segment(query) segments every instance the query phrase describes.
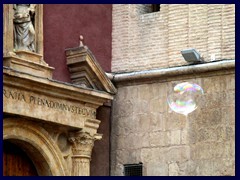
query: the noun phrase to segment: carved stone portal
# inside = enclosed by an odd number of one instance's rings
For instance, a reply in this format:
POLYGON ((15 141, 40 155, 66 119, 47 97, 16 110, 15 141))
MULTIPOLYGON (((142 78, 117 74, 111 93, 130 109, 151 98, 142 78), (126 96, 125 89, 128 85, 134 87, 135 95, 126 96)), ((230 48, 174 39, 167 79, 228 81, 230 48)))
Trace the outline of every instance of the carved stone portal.
MULTIPOLYGON (((64 171, 65 175, 71 175, 76 176, 83 175, 87 176, 89 173, 91 154, 94 143, 94 141, 102 137, 97 132, 100 122, 96 117, 96 109, 113 98, 111 94, 94 90, 54 81, 44 78, 33 76, 29 74, 24 74, 4 67, 3 72, 3 107, 4 117, 24 117, 17 120, 18 124, 10 131, 4 131, 6 134, 6 139, 16 143, 19 136, 14 134, 17 128, 23 128, 22 124, 25 124, 29 121, 35 122, 35 125, 43 126, 48 125, 46 136, 52 143, 57 152, 59 152, 58 156, 67 158, 68 165, 66 171, 64 171), (60 139, 53 138, 58 136, 51 136, 52 132, 56 130, 56 127, 64 128, 68 129, 63 133, 68 135, 68 139, 70 143, 66 143, 62 135, 60 139), (69 154, 65 150, 70 148, 72 152, 69 154), (63 147, 62 145, 72 146, 72 148, 68 147, 63 147)), ((31 132, 21 136, 30 136, 25 138, 31 139, 31 132)), ((5 123, 9 122, 11 120, 3 118, 5 123)), ((40 146, 36 146, 35 149, 41 151, 40 146)), ((63 134, 61 131, 56 131, 57 134, 63 134)), ((34 145, 34 141, 29 141, 34 145)), ((21 142, 25 139, 22 137, 21 142)), ((45 174, 46 173, 42 173, 38 175, 45 174)), ((26 129, 30 131, 32 129, 26 129)))
MULTIPOLYGON (((14 23, 19 23, 23 21, 13 20, 15 12, 15 17, 22 18, 29 23, 31 19, 27 10, 25 15, 18 15, 19 12, 24 13, 27 6, 29 9, 31 5, 22 4, 17 6, 10 4, 4 4, 4 33, 3 82, 3 112, 4 118, 3 135, 3 139, 16 144, 26 152, 33 162, 39 175, 70 176, 88 176, 90 172, 90 162, 94 141, 101 139, 102 135, 97 133, 100 124, 100 120, 96 119, 96 111, 98 107, 113 99, 113 95, 116 91, 114 86, 97 63, 93 55, 88 53, 91 52, 82 47, 70 49, 68 55, 70 70, 78 69, 82 66, 87 75, 83 77, 83 81, 78 85, 51 80, 53 68, 48 66, 43 60, 42 23, 42 14, 43 5, 39 4, 34 7, 35 12, 34 21, 31 22, 35 29, 30 30, 34 38, 26 44, 22 43, 18 38, 14 50, 14 23), (82 82, 88 82, 93 86, 81 86, 82 82), (80 59, 82 55, 85 59, 85 63, 81 64, 80 59), (84 80, 88 77, 87 81, 84 80)), ((32 28, 28 23, 27 27, 32 28)))

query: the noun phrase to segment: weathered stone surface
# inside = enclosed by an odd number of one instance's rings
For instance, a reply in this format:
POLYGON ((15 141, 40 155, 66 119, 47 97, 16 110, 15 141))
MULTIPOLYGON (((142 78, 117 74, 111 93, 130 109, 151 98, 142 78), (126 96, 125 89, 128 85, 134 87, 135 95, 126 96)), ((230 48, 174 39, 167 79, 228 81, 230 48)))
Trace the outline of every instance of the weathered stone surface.
POLYGON ((169 175, 168 171, 169 171, 167 164, 162 162, 149 162, 151 163, 146 163, 146 172, 143 174, 151 174, 153 176, 159 176, 160 173, 163 176, 167 176, 169 175))
MULTIPOLYGON (((96 119, 96 109, 106 101, 111 99, 111 95, 73 86, 73 85, 52 81, 47 79, 26 74, 8 69, 4 69, 3 85, 3 108, 4 116, 9 117, 22 117, 17 119, 12 119, 4 118, 5 127, 4 128, 4 140, 16 141, 20 141, 20 147, 28 149, 28 146, 34 146, 35 150, 30 152, 31 159, 35 162, 39 175, 71 175, 75 176, 84 175, 89 175, 91 152, 93 146, 93 141, 90 148, 80 148, 84 153, 76 153, 75 148, 68 141, 69 132, 83 129, 87 133, 89 137, 93 137, 92 141, 99 139, 100 135, 96 134, 100 121, 96 119), (39 131, 46 131, 42 135, 39 131), (43 136, 42 139, 36 137, 43 136), (34 127, 34 133, 31 132, 34 127), (72 159, 73 156, 78 158, 72 159), (25 131, 22 130, 26 126, 25 131), (21 126, 20 130, 17 129, 21 126)), ((77 137, 78 133, 75 138, 75 145, 85 143, 82 136, 77 137)))
MULTIPOLYGON (((13 39, 14 41, 13 32, 13 22, 14 12, 13 8, 14 4, 4 4, 4 39, 3 47, 4 45, 4 56, 7 56, 15 54, 14 51, 14 44, 13 39)), ((35 36, 36 44, 35 42, 36 50, 35 52, 43 56, 43 6, 42 4, 38 4, 35 9, 35 21, 34 25, 35 31, 35 36)))
MULTIPOLYGON (((82 39, 80 41, 80 47, 66 49, 65 51, 66 53, 67 63, 70 73, 73 84, 75 84, 93 89, 107 92, 113 94, 115 94, 117 90, 116 89, 107 76, 101 67, 98 63, 91 51, 89 50, 87 46, 83 45, 82 43, 82 39)), ((80 36, 80 39, 84 37, 80 36)))
MULTIPOLYGON (((13 35, 13 5, 4 4, 4 30, 3 85, 3 109, 4 121, 3 140, 10 141, 18 145, 27 153, 36 168, 38 175, 47 176, 90 176, 90 163, 94 141, 101 139, 102 135, 97 133, 100 121, 96 119, 96 112, 97 108, 112 99, 116 89, 96 62, 92 54, 86 57, 88 63, 87 70, 91 75, 88 80, 100 87, 91 89, 67 83, 52 80, 52 72, 54 68, 48 66, 43 59, 43 25, 42 21, 43 15, 43 4, 36 5, 36 14, 34 17, 34 26, 36 34, 32 32, 35 40, 36 49, 32 46, 28 49, 28 44, 18 44, 15 42, 19 49, 13 49, 14 40, 13 35)), ((75 55, 72 51, 67 55, 75 55)), ((27 41, 31 39, 23 39, 27 41)), ((28 6, 23 5, 24 8, 28 6)))
POLYGON ((79 89, 72 86, 65 85, 60 83, 50 82, 46 80, 39 78, 34 78, 29 75, 20 74, 16 73, 15 74, 10 71, 4 71, 4 86, 3 93, 4 111, 5 113, 14 114, 18 114, 24 116, 29 116, 36 119, 41 119, 47 121, 78 127, 80 128, 88 124, 87 119, 94 119, 96 116, 96 107, 99 106, 99 101, 94 104, 84 105, 83 101, 77 100, 77 96, 73 97, 68 95, 67 91, 73 93, 72 90, 74 89, 78 91, 79 89), (86 120, 84 121, 79 121, 79 118, 86 120), (74 102, 74 97, 76 99, 74 102))
POLYGON ((169 176, 178 176, 179 175, 179 171, 180 171, 177 163, 175 162, 171 162, 171 164, 170 162, 168 166, 169 170, 169 176))
MULTIPOLYGON (((13 36, 14 32, 14 8, 16 11, 16 4, 4 4, 4 32, 3 36, 4 40, 4 44, 3 65, 5 66, 18 71, 30 74, 33 74, 37 76, 48 78, 52 79, 52 72, 54 68, 49 66, 43 59, 43 18, 43 4, 33 5, 35 13, 34 18, 34 25, 28 21, 23 23, 30 23, 31 29, 32 27, 31 34, 29 29, 23 29, 29 27, 20 27, 25 34, 18 36, 21 33, 15 33, 18 34, 15 38, 13 36), (20 39, 24 38, 18 46, 14 47, 14 43, 16 46, 16 37, 20 39), (28 30, 32 37, 28 36, 28 30)), ((23 17, 18 20, 23 21, 23 17)), ((25 14, 29 8, 25 10, 25 14)), ((30 18, 28 11, 28 18, 30 18)), ((22 15, 20 11, 20 16, 22 15)))
MULTIPOLYGON (((181 175, 185 176, 204 175, 212 175, 225 174, 234 175, 234 168, 231 164, 235 163, 234 157, 235 153, 235 127, 234 129, 235 117, 234 113, 235 107, 232 98, 227 98, 234 95, 231 91, 227 91, 221 83, 226 81, 226 77, 230 83, 235 77, 234 74, 222 75, 216 78, 205 76, 197 78, 198 85, 201 85, 205 93, 201 100, 200 106, 186 117, 167 110, 163 110, 160 106, 169 109, 166 100, 167 96, 159 95, 159 92, 168 92, 168 87, 172 87, 172 83, 177 83, 182 81, 171 82, 126 86, 122 86, 118 88, 118 92, 113 103, 113 118, 112 125, 113 129, 112 134, 118 134, 112 141, 112 149, 122 152, 118 156, 118 160, 112 162, 113 169, 112 174, 118 175, 119 169, 127 160, 135 160, 127 163, 143 162, 144 169, 144 175, 181 175), (213 162, 221 160, 222 158, 229 159, 219 166, 213 165, 213 162), (205 92, 205 87, 215 83, 221 89, 210 88, 205 92), (133 156, 136 149, 141 152, 139 156, 133 156), (128 114, 128 117, 120 113, 119 110, 128 114), (128 110, 133 109, 133 114, 128 110), (153 165, 159 164, 158 167, 153 165), (201 82, 209 82, 205 84, 201 82)), ((195 82, 195 79, 189 77, 187 81, 195 82)), ((186 82, 186 79, 181 80, 186 82)))
MULTIPOLYGON (((70 175, 68 169, 66 162, 64 160, 63 155, 58 147, 56 143, 46 130, 40 124, 33 121, 22 118, 5 118, 3 121, 3 140, 8 140, 17 143, 20 147, 26 151, 31 158, 35 165, 38 170, 38 174, 41 176, 63 176, 70 175)), ((68 167, 71 168, 71 163, 68 167)))
MULTIPOLYGON (((234 175, 234 169, 235 159, 233 159, 235 142, 235 131, 234 127, 235 121, 235 77, 234 62, 228 61, 235 58, 235 5, 212 5, 161 4, 161 12, 148 13, 149 5, 126 4, 124 5, 113 5, 113 28, 112 71, 116 73, 113 79, 118 87, 119 94, 117 94, 113 102, 112 129, 120 129, 118 136, 123 135, 125 129, 132 133, 136 132, 140 135, 135 141, 142 141, 141 146, 137 147, 142 151, 139 161, 143 162, 144 170, 143 175, 168 175, 216 175, 225 174, 234 175), (186 117, 177 114, 168 107, 167 98, 174 85, 186 81, 195 83, 201 86, 205 95, 197 97, 199 101, 197 109, 186 117), (186 64, 179 51, 193 46, 199 51, 205 62, 210 62, 214 56, 216 62, 191 66, 184 66, 186 64), (125 115, 114 111, 128 112, 128 109, 132 109, 134 113, 130 113, 123 119, 124 123, 119 123, 120 117, 125 115), (220 163, 223 158, 228 160, 220 163), (222 164, 216 167, 216 162, 222 164)), ((133 142, 127 139, 123 142, 127 145, 122 150, 129 150, 133 142)), ((120 167, 122 163, 113 162, 113 175, 120 167)), ((112 150, 120 150, 113 142, 112 150)))

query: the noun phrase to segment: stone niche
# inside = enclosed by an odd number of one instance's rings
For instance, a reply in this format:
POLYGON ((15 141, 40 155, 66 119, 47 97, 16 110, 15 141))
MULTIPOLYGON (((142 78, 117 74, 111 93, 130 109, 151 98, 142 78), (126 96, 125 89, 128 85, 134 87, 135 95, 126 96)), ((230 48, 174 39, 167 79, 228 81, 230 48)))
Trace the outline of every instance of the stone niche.
POLYGON ((24 22, 19 23, 15 23, 17 14, 21 14, 22 17, 24 14, 31 13, 25 11, 24 6, 27 10, 29 4, 20 4, 23 6, 16 7, 16 4, 4 4, 4 19, 3 42, 4 40, 3 49, 3 65, 10 68, 23 72, 39 76, 48 78, 52 78, 52 72, 54 68, 49 66, 43 59, 43 4, 34 5, 34 15, 31 20, 31 25, 26 24, 30 22, 27 19, 26 22, 20 18, 19 19, 24 22), (31 41, 32 46, 34 46, 34 50, 28 50, 25 48, 21 48, 23 46, 29 46, 29 44, 23 45, 25 41, 31 41), (16 36, 23 39, 22 42, 17 39, 14 34, 18 34, 16 36), (17 49, 15 43, 18 42, 20 48, 17 49), (23 30, 16 30, 18 25, 21 27, 18 29, 25 29, 23 30), (31 36, 26 33, 27 32, 32 32, 31 36), (17 10, 15 9, 19 9, 19 13, 17 10))
POLYGON ((37 170, 38 175, 67 176, 86 176, 90 175, 90 163, 92 150, 95 140, 100 140, 103 135, 97 133, 100 122, 96 117, 96 111, 98 107, 112 100, 113 96, 116 92, 115 88, 96 61, 95 57, 86 46, 82 46, 66 50, 67 59, 70 72, 73 77, 72 70, 76 73, 79 78, 80 74, 82 79, 72 83, 66 83, 52 80, 52 72, 54 68, 49 66, 43 59, 43 41, 42 26, 43 6, 39 4, 35 6, 35 17, 34 21, 35 35, 35 51, 21 50, 14 49, 14 40, 13 33, 14 25, 13 20, 14 8, 14 4, 4 4, 4 35, 3 74, 3 140, 16 144, 26 152, 32 161, 37 170))

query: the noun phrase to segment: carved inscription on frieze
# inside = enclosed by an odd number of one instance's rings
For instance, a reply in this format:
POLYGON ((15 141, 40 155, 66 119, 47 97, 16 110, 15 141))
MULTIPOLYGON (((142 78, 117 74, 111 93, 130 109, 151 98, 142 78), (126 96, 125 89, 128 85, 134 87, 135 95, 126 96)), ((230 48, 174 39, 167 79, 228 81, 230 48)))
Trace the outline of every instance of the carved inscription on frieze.
POLYGON ((82 106, 80 106, 70 103, 72 102, 67 102, 62 100, 54 99, 49 98, 51 97, 39 96, 35 95, 37 94, 22 92, 19 90, 7 88, 4 88, 3 91, 3 97, 6 99, 5 103, 8 103, 8 100, 18 103, 19 102, 23 102, 29 104, 29 105, 45 107, 50 110, 54 110, 59 111, 66 113, 71 113, 75 115, 78 115, 90 118, 95 118, 96 116, 96 110, 94 109, 82 106))

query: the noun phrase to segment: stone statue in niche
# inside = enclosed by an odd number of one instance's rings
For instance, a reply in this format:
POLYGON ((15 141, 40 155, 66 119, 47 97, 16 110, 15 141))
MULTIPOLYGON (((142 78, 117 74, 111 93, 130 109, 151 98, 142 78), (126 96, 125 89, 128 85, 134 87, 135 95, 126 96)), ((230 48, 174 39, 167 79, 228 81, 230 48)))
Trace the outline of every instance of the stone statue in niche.
POLYGON ((34 24, 34 20, 35 10, 36 4, 15 4, 13 5, 14 13, 13 21, 14 25, 14 47, 15 51, 22 50, 28 51, 35 52, 35 30, 33 24, 34 24))

